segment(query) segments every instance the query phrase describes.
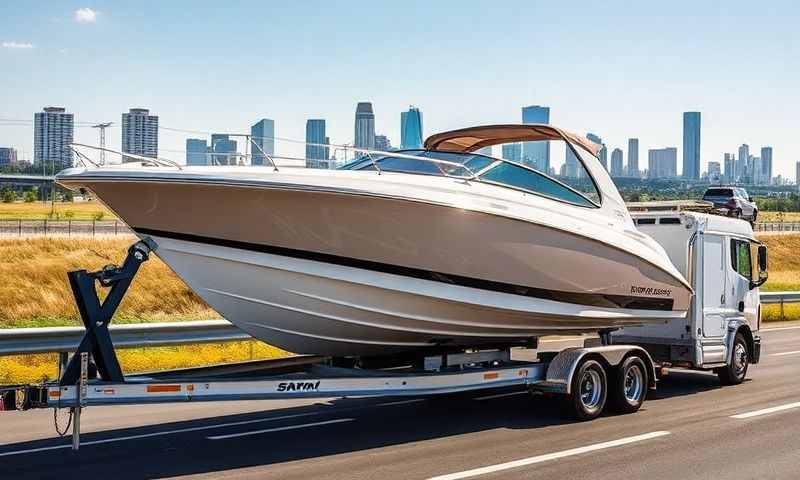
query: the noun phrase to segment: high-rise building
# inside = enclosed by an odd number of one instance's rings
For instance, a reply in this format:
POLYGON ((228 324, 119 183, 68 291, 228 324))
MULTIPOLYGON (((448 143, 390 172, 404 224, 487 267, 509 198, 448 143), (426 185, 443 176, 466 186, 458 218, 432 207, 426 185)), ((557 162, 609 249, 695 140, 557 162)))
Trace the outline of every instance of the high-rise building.
POLYGON ((372 150, 375 149, 375 118, 371 102, 358 102, 355 114, 354 135, 354 147, 362 149, 372 150))
POLYGON ((594 143, 598 144, 601 147, 597 155, 604 169, 608 170, 607 149, 605 145, 602 141, 601 137, 592 133, 587 133, 586 138, 594 143))
POLYGON ((521 162, 522 156, 522 143, 512 143, 508 144, 502 144, 502 158, 512 161, 517 162, 521 162))
POLYGON ((724 153, 724 172, 723 177, 726 182, 733 183, 735 182, 737 177, 736 172, 736 159, 734 154, 728 153, 724 153))
MULTIPOLYGON (((159 116, 151 115, 148 109, 138 108, 133 108, 128 111, 130 112, 122 114, 122 152, 148 157, 157 157, 158 153, 158 130, 159 116)), ((123 157, 123 162, 136 161, 133 157, 123 157)))
POLYGON ((800 162, 796 162, 796 178, 795 183, 797 186, 799 190, 800 188, 800 162))
POLYGON ((211 134, 211 144, 209 148, 211 159, 211 165, 233 165, 237 164, 237 143, 235 140, 231 140, 227 134, 211 134))
POLYGON ((700 155, 701 133, 701 116, 700 112, 683 112, 683 167, 682 176, 686 179, 699 179, 700 175, 700 155))
POLYGON ((575 153, 571 147, 567 145, 565 151, 565 162, 563 166, 564 174, 567 178, 578 178, 583 170, 579 165, 579 161, 575 153))
POLYGON ((410 106, 408 111, 401 112, 401 149, 421 149, 423 145, 423 127, 422 114, 420 110, 414 106, 410 106))
POLYGON ((615 148, 612 152, 611 156, 610 169, 610 173, 612 177, 619 177, 623 176, 624 172, 623 163, 623 152, 620 148, 615 148))
POLYGON ((190 139, 192 138, 186 140, 186 166, 204 166, 209 164, 208 146, 206 139, 190 139))
POLYGON ((15 149, 10 147, 0 147, 0 166, 5 166, 17 163, 17 153, 15 149))
POLYGON ((265 154, 271 157, 275 155, 275 143, 274 120, 265 118, 259 121, 255 124, 251 126, 251 139, 252 144, 247 147, 251 150, 251 165, 263 165, 271 163, 266 158, 265 154))
POLYGON ((736 177, 735 181, 740 181, 744 182, 746 177, 749 175, 749 161, 750 157, 749 150, 749 146, 746 144, 742 144, 738 150, 738 156, 736 164, 736 177))
POLYGON ((718 183, 722 180, 722 175, 720 162, 714 161, 709 161, 708 168, 708 179, 710 183, 718 183))
POLYGON ((306 142, 307 144, 305 148, 306 164, 307 168, 329 168, 328 147, 327 147, 326 122, 324 119, 308 119, 306 123, 306 142))
POLYGON ((762 184, 768 185, 772 183, 773 171, 773 151, 772 147, 767 146, 761 148, 761 168, 762 184))
POLYGON ((648 178, 672 178, 677 177, 677 148, 673 147, 658 149, 652 149, 648 150, 648 178))
POLYGON ((382 151, 390 151, 392 148, 390 141, 388 137, 384 135, 375 135, 375 150, 382 151))
MULTIPOLYGON (((527 142, 523 143, 522 162, 542 172, 549 172, 550 168, 550 145, 549 141, 538 141, 536 142, 527 142)), ((534 105, 522 108, 522 124, 549 124, 550 120, 550 107, 534 105)))
POLYGON ((639 138, 630 138, 628 141, 627 168, 627 172, 628 176, 638 178, 640 177, 639 166, 639 138))
POLYGON ((74 126, 74 118, 72 113, 66 113, 65 108, 59 107, 45 107, 42 112, 35 113, 34 118, 34 163, 44 162, 49 165, 55 165, 56 170, 65 167, 72 166, 73 152, 67 147, 73 142, 74 126))
POLYGON ((750 182, 755 185, 761 185, 762 183, 761 173, 762 167, 762 162, 760 157, 753 157, 751 156, 749 164, 752 172, 749 176, 750 178, 750 182))

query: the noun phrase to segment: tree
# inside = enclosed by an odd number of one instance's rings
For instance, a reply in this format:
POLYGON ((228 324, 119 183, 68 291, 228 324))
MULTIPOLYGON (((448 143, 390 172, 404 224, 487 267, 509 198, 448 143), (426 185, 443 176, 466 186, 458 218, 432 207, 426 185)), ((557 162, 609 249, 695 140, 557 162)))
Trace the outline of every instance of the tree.
POLYGON ((24 202, 29 203, 35 202, 38 198, 38 189, 34 187, 30 190, 24 192, 23 197, 24 202))
POLYGON ((16 199, 16 193, 10 188, 6 188, 2 190, 2 195, 1 193, 3 203, 13 203, 16 199))

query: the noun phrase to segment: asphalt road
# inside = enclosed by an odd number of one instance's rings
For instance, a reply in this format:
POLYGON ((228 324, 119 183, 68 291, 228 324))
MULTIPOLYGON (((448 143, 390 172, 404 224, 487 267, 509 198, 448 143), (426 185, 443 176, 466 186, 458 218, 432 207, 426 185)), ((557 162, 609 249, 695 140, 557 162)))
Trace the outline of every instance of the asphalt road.
POLYGON ((510 390, 466 394, 444 399, 331 399, 327 401, 264 401, 104 407, 91 407, 84 412, 81 451, 71 452, 68 438, 54 437, 52 410, 0 413, 0 478, 133 478, 174 477, 315 479, 320 478, 372 479, 542 478, 555 479, 695 479, 800 478, 800 326, 762 332, 765 350, 760 364, 751 368, 749 381, 739 386, 722 388, 714 374, 675 371, 663 380, 638 414, 605 417, 586 423, 570 422, 561 415, 558 402, 510 390))

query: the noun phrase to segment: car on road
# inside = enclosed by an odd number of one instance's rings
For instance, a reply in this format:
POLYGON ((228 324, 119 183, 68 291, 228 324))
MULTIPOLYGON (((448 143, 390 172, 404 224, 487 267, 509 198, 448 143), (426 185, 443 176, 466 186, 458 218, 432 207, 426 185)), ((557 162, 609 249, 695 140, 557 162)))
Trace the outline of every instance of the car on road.
POLYGON ((758 214, 758 209, 755 203, 744 188, 736 187, 712 187, 707 189, 703 197, 703 200, 714 204, 714 208, 729 216, 749 221, 752 225, 756 222, 758 214))

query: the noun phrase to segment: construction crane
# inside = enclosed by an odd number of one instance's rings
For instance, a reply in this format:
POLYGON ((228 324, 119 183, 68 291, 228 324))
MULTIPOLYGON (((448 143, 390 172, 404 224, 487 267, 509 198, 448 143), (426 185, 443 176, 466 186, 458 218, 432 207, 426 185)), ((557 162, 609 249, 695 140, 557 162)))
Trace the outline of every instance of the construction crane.
MULTIPOLYGON (((92 128, 98 128, 100 132, 100 148, 103 149, 105 148, 105 129, 113 125, 113 122, 106 122, 108 123, 103 123, 92 125, 92 128)), ((100 164, 103 165, 105 164, 105 151, 100 149, 100 164)))

